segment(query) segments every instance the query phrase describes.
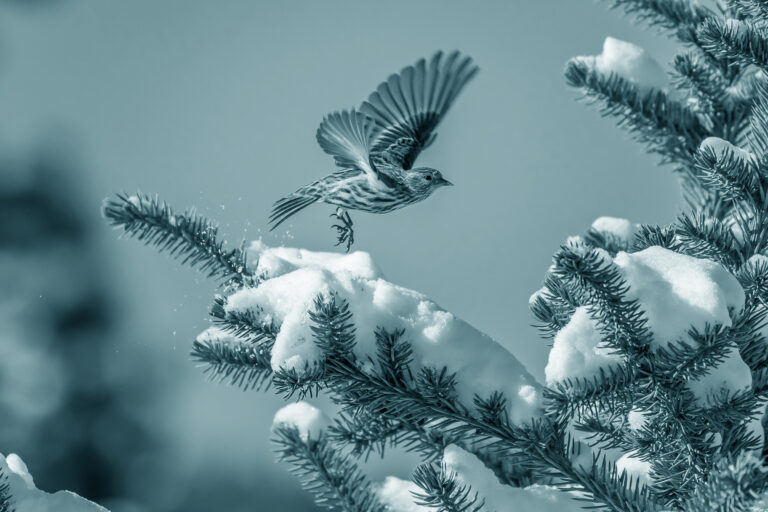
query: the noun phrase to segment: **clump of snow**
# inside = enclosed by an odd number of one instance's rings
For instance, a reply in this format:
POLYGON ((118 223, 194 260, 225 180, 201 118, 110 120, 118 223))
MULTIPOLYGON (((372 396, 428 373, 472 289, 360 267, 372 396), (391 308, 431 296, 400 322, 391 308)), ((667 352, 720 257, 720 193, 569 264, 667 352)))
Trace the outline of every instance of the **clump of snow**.
POLYGON ((597 322, 590 317, 587 308, 582 306, 577 308, 568 323, 556 334, 545 371, 546 381, 548 385, 571 378, 591 377, 599 373, 600 368, 607 369, 611 366, 616 366, 622 362, 622 357, 614 352, 603 343, 597 322))
POLYGON ((108 510, 69 491, 60 491, 51 494, 37 489, 26 465, 21 458, 14 454, 5 457, 0 453, 0 470, 7 475, 10 492, 13 500, 13 506, 16 512, 108 512, 108 510))
POLYGON ((626 472, 627 476, 639 481, 639 483, 647 485, 651 483, 650 471, 651 467, 650 463, 635 456, 635 452, 630 452, 623 455, 615 462, 618 473, 626 472))
POLYGON ((386 509, 393 512, 426 512, 433 511, 434 509, 416 504, 414 493, 424 493, 419 487, 411 481, 402 479, 392 476, 387 476, 384 481, 375 487, 375 492, 380 502, 385 505, 386 509))
POLYGON ((731 395, 735 392, 749 390, 752 386, 752 376, 748 365, 744 362, 736 348, 732 348, 727 354, 722 362, 708 373, 697 380, 687 382, 687 388, 691 390, 700 404, 717 403, 722 391, 728 391, 731 395))
POLYGON ((653 343, 657 346, 667 346, 673 341, 686 338, 691 325, 703 333, 706 325, 721 324, 727 326, 732 325, 729 309, 742 310, 745 298, 744 292, 738 281, 721 265, 713 261, 680 254, 658 246, 654 246, 632 254, 619 252, 614 261, 621 271, 623 277, 629 285, 627 299, 637 299, 648 320, 648 326, 654 334, 653 343))
POLYGON ((273 419, 273 428, 281 426, 295 427, 299 432, 301 439, 306 442, 310 437, 317 438, 324 429, 331 424, 330 419, 318 408, 304 401, 289 404, 278 410, 273 419))
POLYGON ((269 248, 258 242, 249 248, 249 258, 258 259, 257 274, 262 273, 268 277, 257 286, 244 288, 228 297, 227 310, 257 310, 263 319, 273 321, 279 328, 273 349, 271 362, 273 369, 286 368, 300 369, 319 360, 322 356, 314 341, 309 312, 318 293, 328 298, 332 293, 349 303, 356 331, 356 352, 362 359, 375 353, 375 329, 381 327, 390 330, 405 328, 405 339, 412 344, 415 370, 427 366, 439 368, 446 366, 457 375, 459 399, 470 405, 475 394, 486 397, 495 391, 503 391, 509 402, 510 421, 520 424, 540 414, 540 396, 537 383, 514 356, 488 336, 440 307, 424 295, 386 281, 367 253, 359 252, 346 255, 285 248, 269 248))
POLYGON ((591 227, 597 231, 610 234, 629 245, 631 245, 634 240, 635 235, 639 227, 638 225, 633 223, 626 219, 604 216, 597 219, 592 223, 591 227))
POLYGON ((757 158, 752 153, 721 138, 717 137, 708 137, 701 142, 700 146, 700 150, 710 149, 718 158, 722 158, 723 154, 728 152, 743 160, 751 162, 757 158))
POLYGON ((574 235, 567 237, 565 246, 566 245, 573 248, 586 247, 584 239, 579 235, 574 235))
POLYGON ((580 61, 584 62, 597 72, 605 74, 613 73, 640 86, 663 89, 668 85, 668 78, 662 67, 640 47, 631 43, 610 37, 606 37, 601 54, 596 56, 587 56, 577 57, 580 61))
POLYGON ((643 428, 646 424, 648 420, 648 413, 637 408, 633 407, 627 416, 627 420, 630 430, 638 430, 643 428))
POLYGON ((726 93, 735 101, 748 101, 753 99, 756 92, 756 85, 765 80, 767 75, 758 67, 754 65, 749 65, 744 68, 739 76, 733 83, 733 84, 725 89, 726 93))
MULTIPOLYGON (((488 468, 474 455, 455 445, 450 445, 445 448, 442 462, 448 472, 454 474, 460 484, 471 487, 485 502, 482 510, 490 512, 502 512, 510 510, 545 512, 579 512, 583 503, 577 500, 577 494, 572 492, 564 492, 552 486, 538 484, 525 487, 513 487, 501 484, 493 472, 488 468)), ((427 512, 435 509, 417 505, 412 494, 423 492, 420 488, 411 482, 392 477, 388 477, 376 487, 376 493, 380 501, 391 511, 406 512, 427 512)))
POLYGON ((539 297, 543 297, 548 291, 547 287, 542 287, 535 292, 529 297, 528 301, 529 305, 533 305, 539 298, 539 297))
POLYGON ((768 256, 761 254, 755 254, 747 260, 746 264, 756 268, 756 267, 761 266, 768 266, 768 256))

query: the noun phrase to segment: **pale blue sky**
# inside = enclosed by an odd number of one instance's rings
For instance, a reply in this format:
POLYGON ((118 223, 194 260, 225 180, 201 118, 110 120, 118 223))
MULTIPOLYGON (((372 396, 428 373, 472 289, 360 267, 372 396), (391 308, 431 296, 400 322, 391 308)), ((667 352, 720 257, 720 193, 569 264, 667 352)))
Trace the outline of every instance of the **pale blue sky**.
MULTIPOLYGON (((272 202, 334 168, 313 138, 323 114, 360 103, 383 78, 437 49, 460 49, 474 57, 482 71, 460 97, 440 128, 436 143, 423 154, 418 163, 440 169, 457 186, 441 190, 425 202, 382 216, 355 214, 357 249, 369 251, 391 281, 429 294, 437 302, 505 344, 541 379, 547 344, 532 329, 527 299, 539 287, 552 253, 567 235, 582 233, 598 215, 627 217, 637 222, 670 222, 679 207, 679 191, 669 169, 662 169, 610 121, 574 101, 575 94, 565 86, 561 71, 568 56, 599 53, 605 35, 642 44, 665 65, 672 55, 671 43, 589 0, 451 2, 436 1, 59 0, 46 9, 26 9, 0 2, 0 148, 29 148, 43 141, 62 140, 72 144, 87 174, 81 185, 92 199, 95 219, 102 198, 120 190, 156 193, 181 209, 191 206, 220 221, 230 242, 260 236, 272 202)), ((266 492, 272 481, 284 481, 285 469, 273 470, 267 438, 269 419, 280 400, 206 383, 188 359, 189 342, 205 327, 212 284, 134 242, 114 241, 114 234, 104 227, 104 244, 113 258, 114 282, 129 294, 126 312, 140 339, 150 333, 162 341, 157 354, 180 376, 169 388, 180 392, 161 419, 170 431, 179 432, 180 466, 210 461, 244 469, 258 466, 266 492), (223 436, 247 437, 247 443, 210 450, 211 443, 223 436)), ((291 220, 290 236, 283 230, 264 236, 266 244, 298 245, 309 249, 333 250, 327 206, 312 206, 291 220)), ((257 470, 242 477, 253 483, 257 470)))

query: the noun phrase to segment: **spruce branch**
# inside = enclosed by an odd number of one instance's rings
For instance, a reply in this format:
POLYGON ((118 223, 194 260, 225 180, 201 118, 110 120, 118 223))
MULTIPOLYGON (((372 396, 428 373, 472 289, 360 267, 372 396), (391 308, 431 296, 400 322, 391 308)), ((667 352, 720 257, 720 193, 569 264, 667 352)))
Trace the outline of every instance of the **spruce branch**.
POLYGON ((753 160, 744 156, 729 148, 718 151, 710 146, 704 146, 699 148, 694 158, 695 167, 699 170, 701 181, 707 186, 715 188, 723 197, 737 204, 745 203, 753 208, 761 205, 764 195, 764 183, 753 160))
POLYGON ((325 377, 329 387, 340 402, 347 407, 359 407, 401 419, 408 424, 429 425, 455 439, 473 440, 473 444, 498 453, 523 457, 527 466, 538 468, 541 475, 550 475, 583 489, 593 495, 595 500, 614 510, 625 511, 658 510, 647 488, 633 485, 623 475, 619 476, 614 467, 607 463, 593 465, 590 469, 575 468, 570 460, 565 438, 546 421, 522 427, 511 424, 505 416, 498 414, 498 407, 493 406, 494 414, 488 414, 488 404, 502 403, 501 396, 481 402, 485 412, 474 413, 457 399, 455 376, 446 369, 422 368, 413 382, 398 382, 374 371, 364 370, 350 350, 345 354, 325 360, 325 377))
POLYGON ((659 246, 677 252, 679 251, 680 247, 679 241, 677 240, 675 231, 672 227, 666 226, 642 225, 636 234, 632 248, 632 252, 637 252, 652 246, 659 246))
POLYGON ((683 248, 682 252, 694 257, 710 259, 719 262, 731 270, 743 262, 742 249, 733 234, 730 228, 721 221, 715 218, 708 217, 701 213, 689 214, 680 214, 676 228, 677 237, 683 248))
POLYGON ((763 30, 752 22, 745 20, 727 20, 717 17, 709 17, 703 21, 698 30, 698 38, 701 43, 702 48, 715 58, 728 61, 737 62, 746 65, 754 64, 764 69, 768 69, 768 41, 763 30))
POLYGON ((755 262, 751 261, 741 266, 735 274, 743 288, 746 296, 745 301, 747 308, 752 308, 760 306, 768 306, 768 261, 759 260, 755 262))
POLYGON ((568 311, 566 308, 554 303, 554 300, 547 300, 547 298, 540 294, 533 298, 529 305, 532 313, 540 323, 534 325, 544 339, 551 339, 567 324, 574 310, 568 311))
POLYGON ((593 448, 597 447, 603 450, 614 449, 619 449, 628 454, 635 447, 628 441, 623 420, 616 411, 607 412, 603 411, 593 410, 582 415, 579 420, 574 421, 573 426, 574 430, 585 434, 588 445, 593 448))
POLYGON ((545 278, 544 286, 529 302, 529 306, 533 314, 540 323, 536 325, 543 338, 553 338, 559 330, 567 324, 577 307, 583 303, 583 299, 577 295, 577 291, 549 272, 545 278))
POLYGON ((698 484, 695 491, 685 505, 684 509, 693 512, 727 512, 739 510, 758 510, 750 508, 758 497, 768 489, 768 471, 754 455, 744 452, 733 460, 729 457, 724 457, 717 461, 709 475, 698 484))
MULTIPOLYGON (((726 125, 725 112, 734 112, 741 104, 735 102, 731 95, 727 93, 728 82, 719 70, 698 51, 689 51, 675 55, 673 64, 676 74, 675 86, 679 89, 688 90, 699 101, 699 109, 723 127, 726 125), (724 117, 718 119, 718 115, 724 117)), ((743 115, 740 109, 739 114, 743 115)), ((729 117, 728 121, 733 121, 729 117)))
POLYGON ((655 361, 656 363, 657 377, 665 379, 670 382, 694 380, 701 379, 726 360, 730 353, 737 349, 735 345, 729 328, 719 325, 714 327, 707 325, 703 333, 694 328, 690 329, 688 335, 692 342, 684 341, 679 341, 657 349, 655 361))
POLYGON ((204 372, 214 380, 227 381, 231 384, 244 389, 260 389, 265 386, 269 386, 272 373, 270 362, 270 352, 266 347, 244 341, 240 342, 231 342, 208 339, 194 341, 191 355, 194 361, 205 365, 204 372))
POLYGON ((388 380, 394 383, 400 383, 404 384, 413 381, 413 376, 411 372, 410 367, 413 357, 413 352, 410 344, 403 339, 404 329, 400 329, 390 332, 382 328, 377 328, 375 332, 376 344, 376 357, 381 374, 388 380))
POLYGON ((675 34, 683 43, 697 43, 696 28, 706 19, 716 14, 712 11, 696 3, 686 0, 612 0, 610 8, 615 9, 622 9, 626 14, 631 15, 650 26, 662 28, 675 34))
POLYGON ((582 90, 585 98, 600 105, 600 110, 603 115, 618 118, 618 125, 626 129, 640 142, 647 144, 652 152, 662 155, 665 162, 689 165, 699 142, 711 134, 700 118, 687 106, 670 98, 662 90, 642 88, 614 73, 607 75, 596 71, 581 59, 577 58, 569 60, 565 69, 565 77, 569 86, 582 90))
POLYGON ((615 264, 602 253, 583 244, 564 245, 554 256, 554 274, 562 279, 570 281, 581 290, 588 299, 590 316, 596 319, 600 325, 604 341, 627 357, 645 359, 648 355, 652 333, 647 326, 647 321, 637 301, 624 299, 629 288, 615 264))
POLYGON ((618 237, 611 233, 600 231, 594 228, 589 228, 583 237, 585 243, 595 248, 603 249, 613 257, 620 251, 627 251, 630 247, 630 243, 622 238, 618 237))
POLYGON ((768 19, 768 1, 764 0, 728 0, 728 4, 743 17, 746 17, 758 19, 768 19))
POLYGON ((215 297, 210 313, 213 318, 213 323, 226 332, 240 338, 247 339, 250 343, 259 344, 268 350, 272 349, 278 329, 273 322, 263 322, 260 317, 262 312, 258 310, 247 309, 243 311, 239 310, 227 309, 227 299, 220 295, 215 297))
POLYGON ((313 308, 308 312, 312 324, 311 328, 316 345, 322 350, 326 357, 343 357, 350 354, 355 344, 355 330, 349 305, 346 300, 339 300, 336 294, 331 294, 327 299, 319 294, 314 301, 313 308))
POLYGON ((400 422, 382 416, 365 409, 360 409, 352 414, 341 412, 335 421, 335 425, 329 427, 328 432, 332 439, 339 444, 351 447, 351 452, 354 456, 364 458, 366 462, 371 453, 375 453, 383 458, 385 450, 388 445, 398 445, 399 438, 403 432, 403 427, 400 422))
POLYGON ((284 399, 289 399, 296 395, 300 399, 307 397, 317 396, 324 386, 325 368, 323 362, 316 362, 312 364, 306 363, 301 368, 289 367, 282 367, 275 371, 272 381, 275 389, 278 393, 282 394, 284 399))
POLYGON ((417 504, 435 509, 439 512, 480 512, 483 508, 485 501, 472 491, 471 486, 459 483, 456 474, 448 471, 444 464, 421 464, 414 470, 411 479, 423 492, 413 494, 417 504))
POLYGON ((234 340, 203 339, 194 341, 191 355, 193 360, 204 365, 204 372, 214 380, 227 381, 231 384, 244 389, 260 389, 271 384, 272 371, 271 364, 271 352, 278 330, 272 322, 266 323, 260 320, 258 311, 247 310, 243 311, 226 309, 227 301, 225 297, 217 296, 210 310, 215 325, 232 336, 234 340))
POLYGON ((768 156, 768 85, 765 80, 758 80, 755 84, 755 100, 752 107, 749 125, 748 141, 752 152, 757 154, 760 160, 760 169, 765 176, 766 172, 766 163, 768 156))
POLYGON ((155 198, 140 194, 129 196, 125 194, 119 194, 114 198, 106 200, 102 210, 105 218, 116 228, 121 228, 126 235, 137 239, 148 245, 153 245, 161 252, 168 252, 172 257, 180 259, 182 263, 198 268, 212 278, 222 279, 240 285, 247 280, 245 253, 240 249, 225 250, 223 242, 218 240, 218 229, 214 224, 192 211, 177 215, 166 203, 155 198))
POLYGON ((547 416, 554 419, 559 424, 565 425, 575 418, 579 418, 593 410, 620 412, 628 412, 632 407, 635 397, 640 391, 640 383, 632 368, 627 365, 619 365, 606 368, 600 368, 599 373, 591 378, 572 378, 564 380, 544 389, 545 404, 547 411, 547 416))
MULTIPOLYGON (((473 415, 462 405, 454 399, 445 398, 447 393, 439 379, 426 379, 442 391, 426 391, 427 381, 418 389, 391 386, 378 376, 367 374, 349 362, 332 359, 328 364, 335 376, 335 386, 340 395, 355 395, 354 400, 376 410, 383 410, 395 415, 408 417, 411 421, 432 422, 433 428, 445 431, 452 437, 460 439, 469 439, 499 453, 522 456, 527 466, 536 469, 536 474, 543 476, 548 475, 562 480, 567 489, 572 489, 574 485, 590 494, 596 502, 616 511, 652 511, 659 510, 647 487, 631 484, 624 475, 619 476, 614 466, 605 462, 588 468, 574 467, 561 434, 549 427, 547 422, 539 422, 525 428, 517 427, 505 421, 498 423, 489 423, 473 415)), ((445 375, 445 371, 432 371, 432 375, 445 375)))
POLYGON ((314 495, 316 503, 329 510, 349 512, 384 512, 385 508, 378 500, 369 482, 354 462, 347 456, 334 449, 327 436, 322 432, 314 439, 309 433, 303 438, 295 426, 277 426, 274 431, 273 440, 277 452, 278 460, 289 463, 291 472, 301 480, 303 488, 314 495))

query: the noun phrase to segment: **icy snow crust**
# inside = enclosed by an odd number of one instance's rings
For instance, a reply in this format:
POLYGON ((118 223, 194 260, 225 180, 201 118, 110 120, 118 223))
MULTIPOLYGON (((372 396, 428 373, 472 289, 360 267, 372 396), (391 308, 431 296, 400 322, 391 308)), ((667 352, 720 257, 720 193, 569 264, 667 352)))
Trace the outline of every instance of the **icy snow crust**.
POLYGON ((69 491, 60 491, 51 494, 36 488, 33 479, 21 458, 14 454, 9 454, 6 458, 0 453, 0 470, 7 475, 15 512, 109 512, 107 509, 85 499, 69 491))
POLYGON ((604 42, 601 55, 576 57, 599 73, 606 74, 613 73, 640 86, 662 89, 668 85, 667 75, 662 67, 639 46, 611 37, 607 37, 604 42))
POLYGON ((426 366, 441 368, 445 366, 457 374, 459 398, 466 404, 471 404, 474 393, 486 398, 494 391, 503 391, 509 402, 510 421, 520 424, 540 414, 540 394, 537 383, 514 356, 488 336, 446 311, 422 294, 388 282, 366 252, 355 252, 350 254, 326 253, 288 248, 268 248, 256 241, 249 249, 248 256, 253 266, 258 258, 256 274, 266 277, 258 286, 237 291, 228 298, 227 310, 259 310, 262 319, 280 326, 272 352, 271 367, 300 369, 319 360, 321 355, 313 339, 308 313, 316 296, 321 293, 326 297, 333 293, 348 301, 355 325, 357 338, 356 353, 363 358, 375 354, 375 329, 381 327, 390 330, 405 328, 405 337, 412 345, 414 357, 413 371, 426 366))

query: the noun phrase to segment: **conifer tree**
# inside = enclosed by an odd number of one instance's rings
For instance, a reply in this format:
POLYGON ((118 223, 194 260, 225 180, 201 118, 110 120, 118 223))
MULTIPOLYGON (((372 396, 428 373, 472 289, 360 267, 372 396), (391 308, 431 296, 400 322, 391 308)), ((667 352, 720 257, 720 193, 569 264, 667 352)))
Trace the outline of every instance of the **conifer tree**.
POLYGON ((710 9, 687 0, 615 0, 612 5, 650 26, 668 32, 682 44, 669 76, 638 47, 609 38, 599 56, 573 58, 566 66, 564 78, 679 175, 687 211, 668 225, 635 225, 627 221, 604 218, 557 249, 543 286, 529 301, 544 338, 553 340, 545 387, 535 383, 510 354, 421 295, 384 283, 363 253, 333 256, 261 245, 226 250, 213 224, 192 214, 178 214, 155 197, 119 195, 105 204, 104 214, 113 225, 208 272, 222 287, 210 311, 215 325, 194 342, 192 355, 212 376, 245 388, 273 389, 289 399, 326 393, 338 406, 335 422, 305 404, 278 412, 274 434, 279 457, 289 462, 321 505, 336 511, 398 510, 487 511, 529 506, 544 510, 578 510, 581 506, 620 511, 687 510, 763 510, 768 486, 763 425, 768 389, 768 342, 765 331, 768 293, 768 79, 768 4, 762 0, 730 0, 710 9), (413 482, 369 483, 353 459, 382 454, 393 444, 419 452, 425 461, 413 473, 413 482), (435 351, 424 338, 441 345, 435 351))

